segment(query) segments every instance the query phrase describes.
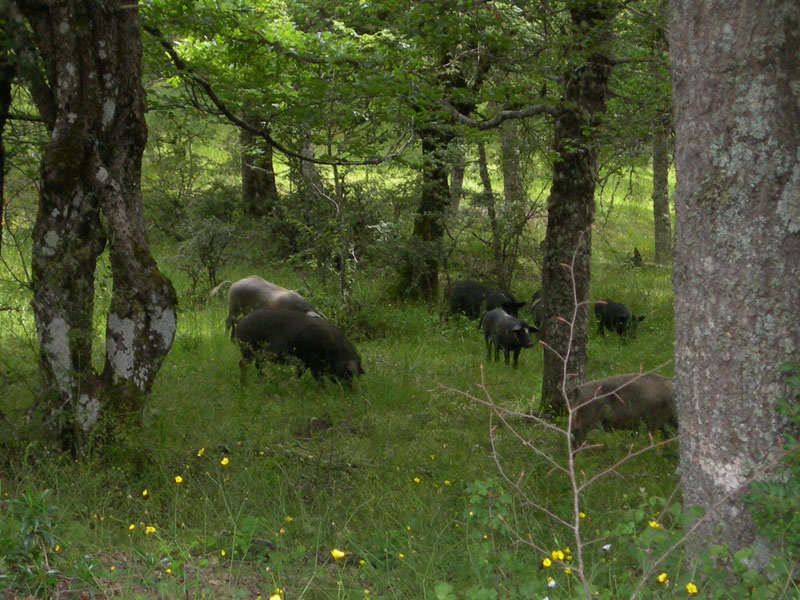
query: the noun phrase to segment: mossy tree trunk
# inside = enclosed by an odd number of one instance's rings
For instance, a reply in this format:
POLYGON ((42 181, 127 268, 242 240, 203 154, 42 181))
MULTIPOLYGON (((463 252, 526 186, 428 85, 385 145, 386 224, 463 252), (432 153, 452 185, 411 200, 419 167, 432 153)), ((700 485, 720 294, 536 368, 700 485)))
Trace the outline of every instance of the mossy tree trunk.
POLYGON ((772 0, 731 3, 720 0, 673 0, 670 28, 670 56, 675 124, 676 230, 673 277, 675 296, 675 377, 680 430, 680 470, 685 507, 702 506, 708 515, 692 539, 694 549, 724 542, 732 552, 755 542, 754 566, 765 566, 772 548, 757 534, 748 509, 738 492, 783 451, 782 431, 787 422, 776 413, 776 399, 800 400, 777 369, 784 360, 797 360, 800 341, 800 123, 800 5, 796 0, 772 0))
POLYGON ((175 293, 171 284, 159 271, 147 245, 142 214, 140 182, 141 160, 147 134, 144 116, 144 91, 141 85, 141 44, 136 5, 123 0, 67 0, 54 4, 17 0, 15 4, 30 25, 51 93, 38 96, 39 113, 45 118, 50 137, 42 159, 40 203, 33 238, 33 307, 40 350, 40 370, 47 386, 39 401, 46 433, 68 450, 80 453, 101 426, 113 429, 123 417, 137 423, 146 396, 171 345, 176 328, 175 293), (108 248, 113 278, 112 296, 106 324, 104 368, 99 374, 92 365, 94 289, 97 258, 108 248))
POLYGON ((584 303, 588 298, 590 276, 591 230, 594 214, 594 193, 597 175, 597 151, 594 133, 600 122, 605 106, 611 62, 606 53, 611 36, 609 25, 612 3, 597 1, 573 5, 570 12, 574 32, 576 51, 584 59, 565 74, 564 106, 555 118, 553 150, 557 157, 553 166, 553 181, 548 202, 548 215, 542 271, 543 306, 543 339, 551 348, 544 351, 542 402, 556 412, 563 410, 562 388, 567 391, 584 377, 586 360, 587 315, 585 305, 578 309, 573 329, 564 324, 572 321, 576 302, 584 303), (572 272, 563 265, 574 265, 572 272))

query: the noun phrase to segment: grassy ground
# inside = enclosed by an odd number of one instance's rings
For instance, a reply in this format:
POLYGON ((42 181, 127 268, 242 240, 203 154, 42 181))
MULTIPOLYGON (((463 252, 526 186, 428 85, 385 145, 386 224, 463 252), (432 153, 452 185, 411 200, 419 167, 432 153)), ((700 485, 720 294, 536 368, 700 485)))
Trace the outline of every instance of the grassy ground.
MULTIPOLYGON (((7 424, 1 438, 7 455, 0 463, 0 554, 6 557, 0 594, 18 594, 68 597, 67 590, 80 591, 81 597, 170 598, 268 598, 279 587, 284 598, 466 598, 571 597, 572 579, 559 572, 555 589, 547 587, 548 571, 541 570, 542 550, 574 545, 568 532, 531 507, 526 498, 567 519, 572 513, 571 483, 531 446, 563 463, 566 457, 562 436, 518 417, 500 424, 480 399, 520 413, 537 411, 543 360, 539 348, 521 353, 519 370, 485 360, 485 348, 475 322, 459 318, 440 323, 438 312, 415 305, 395 304, 385 298, 380 273, 362 273, 356 280, 357 314, 349 318, 350 331, 367 373, 351 388, 295 377, 291 367, 271 365, 262 378, 251 369, 240 382, 237 350, 224 333, 225 297, 180 313, 176 342, 157 380, 146 412, 144 430, 121 441, 114 451, 80 463, 48 452, 24 434, 24 410, 35 396, 35 338, 27 299, 13 283, 4 282, 0 304, 13 309, 0 313, 0 377, 4 391, 0 406, 7 424), (26 550, 18 532, 38 514, 40 528, 26 550), (331 550, 341 550, 346 556, 335 561, 331 550), (61 573, 48 578, 48 567, 61 573)), ((595 232, 592 296, 623 301, 645 318, 636 339, 599 338, 591 328, 588 371, 591 378, 665 365, 660 372, 671 375, 672 321, 670 271, 662 267, 629 268, 621 259, 636 244, 648 258, 649 225, 646 210, 635 205, 618 205, 605 227, 595 232)), ((625 464, 580 497, 585 538, 608 539, 623 510, 675 492, 675 449, 663 448, 625 464)), ((599 448, 578 455, 578 472, 588 477, 649 442, 643 434, 594 432, 589 437, 599 448)), ((586 548, 599 589, 612 594, 616 584, 612 562, 596 544, 586 548)), ((291 288, 302 283, 290 272, 243 265, 230 278, 256 272, 291 288)), ((313 298, 322 310, 336 313, 333 284, 313 298)), ((538 285, 519 279, 516 292, 527 299, 538 285)), ((183 284, 178 273, 171 273, 179 290, 183 284)))

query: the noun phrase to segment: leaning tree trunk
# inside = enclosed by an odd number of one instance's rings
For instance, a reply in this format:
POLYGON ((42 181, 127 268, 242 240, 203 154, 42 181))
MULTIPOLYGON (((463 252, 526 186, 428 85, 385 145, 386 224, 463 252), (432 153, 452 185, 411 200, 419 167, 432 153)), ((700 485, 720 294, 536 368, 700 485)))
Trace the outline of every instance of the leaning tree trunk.
POLYGON ((654 232, 655 260, 656 264, 667 264, 671 258, 672 248, 672 237, 670 220, 668 179, 669 165, 669 134, 670 120, 668 114, 660 114, 656 119, 653 134, 653 190, 652 195, 654 219, 654 232))
POLYGON ((555 119, 553 181, 548 202, 548 217, 542 270, 543 310, 543 340, 549 346, 544 353, 542 403, 558 413, 564 409, 563 391, 567 392, 585 376, 587 320, 585 305, 579 307, 573 329, 565 324, 572 322, 576 301, 583 304, 588 298, 590 275, 591 229, 594 213, 594 193, 597 174, 597 150, 593 131, 599 124, 605 105, 611 61, 603 52, 610 36, 607 22, 609 9, 606 2, 588 2, 570 11, 578 46, 585 49, 585 61, 566 75, 565 105, 555 119), (572 265, 573 269, 569 270, 563 265, 572 265))
MULTIPOLYGON (((244 214, 250 216, 266 216, 278 201, 278 193, 273 163, 273 152, 272 145, 265 139, 254 136, 251 131, 243 128, 240 132, 240 141, 242 149, 241 160, 242 195, 242 206, 244 214)), ((244 118, 247 123, 255 126, 258 120, 249 116, 244 118)))
MULTIPOLYGON (((674 0, 670 28, 670 58, 675 112, 676 232, 674 267, 676 354, 675 375, 681 437, 680 454, 682 489, 686 506, 700 505, 710 514, 695 537, 695 548, 726 542, 733 551, 759 540, 747 509, 736 493, 782 451, 781 433, 784 422, 775 412, 776 399, 783 397, 798 401, 777 371, 782 361, 797 360, 800 346, 800 144, 800 5, 796 0, 752 0, 734 3, 718 0, 674 0)), ((767 554, 759 551, 754 558, 763 565, 767 554)))
POLYGON ((448 183, 448 162, 447 147, 453 136, 438 129, 428 128, 420 131, 423 165, 421 198, 415 218, 412 240, 413 245, 408 252, 401 270, 401 289, 410 296, 422 298, 429 303, 434 302, 438 295, 438 278, 445 224, 446 211, 450 202, 448 183))
POLYGON ((45 5, 37 1, 18 0, 16 4, 29 23, 50 85, 49 106, 40 105, 40 114, 46 115, 50 138, 42 158, 40 204, 33 237, 33 307, 40 349, 40 370, 47 386, 40 403, 46 432, 71 451, 79 451, 104 416, 103 426, 113 428, 121 417, 137 419, 156 375, 172 343, 176 325, 174 289, 157 268, 146 241, 142 214, 140 182, 141 159, 146 139, 143 89, 141 85, 141 45, 136 6, 121 0, 71 0, 45 5), (111 304, 107 315, 105 367, 99 375, 92 366, 94 289, 96 261, 108 246, 113 278, 111 304))

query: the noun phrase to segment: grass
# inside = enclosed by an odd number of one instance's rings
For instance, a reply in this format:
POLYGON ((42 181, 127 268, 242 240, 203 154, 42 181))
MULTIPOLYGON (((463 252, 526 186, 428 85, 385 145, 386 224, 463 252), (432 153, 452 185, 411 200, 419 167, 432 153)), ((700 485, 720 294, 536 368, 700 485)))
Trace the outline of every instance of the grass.
MULTIPOLYGON (((60 550, 47 549, 47 562, 61 573, 51 586, 39 589, 33 575, 16 592, 55 596, 80 589, 85 597, 166 598, 268 598, 279 587, 284 598, 512 598, 549 593, 539 553, 518 542, 529 537, 546 549, 571 545, 570 537, 528 506, 502 481, 497 464, 529 495, 559 514, 570 515, 570 484, 516 437, 565 460, 560 437, 520 418, 512 421, 513 428, 489 422, 487 407, 470 398, 487 399, 516 412, 537 410, 543 360, 540 349, 522 351, 519 370, 485 360, 485 348, 475 323, 458 317, 442 324, 436 311, 386 300, 380 275, 366 271, 354 282, 359 313, 347 322, 367 373, 352 388, 296 377, 290 366, 270 365, 262 378, 252 368, 240 382, 237 351, 224 332, 225 297, 180 312, 176 341, 157 379, 146 412, 144 430, 121 438, 113 450, 78 463, 50 452, 25 431, 24 414, 35 395, 36 353, 28 300, 14 284, 2 283, 0 303, 13 309, 0 313, 0 376, 4 390, 0 410, 13 426, 0 435, 6 458, 0 461, 0 489, 7 500, 49 488, 53 507, 52 531, 60 550), (347 553, 337 561, 330 555, 333 548, 347 553)), ((665 365, 661 372, 671 375, 672 325, 670 271, 662 267, 629 268, 619 258, 624 249, 637 245, 646 254, 647 220, 635 204, 617 204, 614 217, 594 238, 592 296, 619 299, 646 317, 635 340, 590 334, 588 374, 591 378, 665 365), (616 218, 637 222, 637 227, 618 226, 616 218)), ((622 510, 674 492, 676 453, 667 447, 625 464, 605 483, 590 487, 582 502, 587 536, 603 538, 622 510)), ((602 448, 579 455, 579 468, 587 474, 602 469, 648 441, 641 435, 595 431, 589 437, 602 448)), ((21 515, 0 502, 0 549, 19 546, 21 515)), ((240 265, 230 279, 254 272, 293 288, 304 282, 291 272, 240 265)), ((337 314, 333 281, 313 298, 323 311, 337 314)), ((570 578, 557 574, 559 588, 568 598, 570 578)), ((597 545, 588 551, 602 571, 603 558, 597 545)), ((613 577, 597 572, 605 590, 613 589, 613 577)), ((537 287, 529 273, 530 285, 518 292, 527 298, 537 287)), ((8 560, 6 569, 43 559, 8 560)), ((179 291, 189 283, 169 272, 179 291)))

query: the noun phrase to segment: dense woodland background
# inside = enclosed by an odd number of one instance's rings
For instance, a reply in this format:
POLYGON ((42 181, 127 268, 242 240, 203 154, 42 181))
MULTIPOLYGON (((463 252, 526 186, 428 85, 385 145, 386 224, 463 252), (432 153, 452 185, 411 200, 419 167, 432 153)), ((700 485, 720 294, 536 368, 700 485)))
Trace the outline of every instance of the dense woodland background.
POLYGON ((796 597, 798 590, 796 442, 784 437, 797 422, 798 264, 797 90, 800 16, 794 3, 638 2, 347 2, 303 1, 102 3, 74 0, 52 5, 20 0, 4 6, 0 106, 3 157, 0 310, 0 596, 85 597, 473 598, 796 597), (225 292, 209 297, 211 287, 252 274, 298 291, 342 329, 360 352, 366 373, 351 386, 294 376, 293 367, 269 364, 264 375, 238 370, 239 351, 224 332, 225 292), (650 369, 676 378, 681 426, 675 433, 593 430, 585 447, 574 448, 563 398, 579 381, 650 369), (521 301, 544 289, 544 345, 523 351, 518 369, 489 361, 475 321, 444 315, 443 293, 452 281, 472 279, 513 292, 521 301), (636 337, 597 334, 590 303, 609 297, 645 316, 636 337))

